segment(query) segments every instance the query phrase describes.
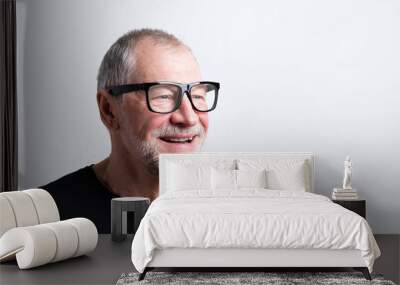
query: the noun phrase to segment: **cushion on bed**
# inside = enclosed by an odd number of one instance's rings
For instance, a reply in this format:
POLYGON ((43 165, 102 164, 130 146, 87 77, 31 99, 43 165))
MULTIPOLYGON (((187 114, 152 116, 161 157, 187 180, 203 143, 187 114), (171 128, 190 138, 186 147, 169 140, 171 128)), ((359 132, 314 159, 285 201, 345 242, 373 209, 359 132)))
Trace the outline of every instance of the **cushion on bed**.
MULTIPOLYGON (((166 162, 165 168, 167 173, 165 183, 165 188, 167 192, 171 191, 200 190, 210 190, 214 189, 212 182, 212 169, 221 170, 232 170, 236 169, 236 159, 219 159, 219 158, 210 160, 205 158, 193 159, 188 160, 188 159, 183 158, 181 159, 173 159, 175 160, 166 162)), ((221 187, 226 182, 222 182, 221 187)))
POLYGON ((240 159, 238 162, 238 170, 258 170, 267 169, 267 189, 280 190, 303 191, 311 192, 311 186, 308 178, 309 176, 309 172, 308 161, 295 159, 240 159))
POLYGON ((237 186, 238 189, 245 188, 266 188, 268 187, 267 180, 267 173, 266 169, 262 169, 264 170, 236 170, 237 186))
POLYGON ((218 191, 233 191, 245 188, 267 188, 267 173, 266 169, 260 170, 238 170, 222 169, 218 169, 212 168, 211 173, 212 189, 218 191))
POLYGON ((211 166, 187 166, 180 164, 173 163, 169 163, 168 170, 167 191, 182 191, 194 189, 211 189, 211 166))
POLYGON ((225 190, 234 191, 243 188, 261 188, 275 190, 280 190, 303 191, 311 192, 311 169, 308 160, 288 158, 275 159, 267 158, 219 159, 212 158, 190 159, 181 158, 166 162, 166 172, 164 184, 167 191, 204 190, 225 190), (235 169, 240 171, 236 174, 235 169))
POLYGON ((236 190, 237 186, 236 185, 236 170, 226 169, 220 169, 212 168, 212 189, 217 190, 225 189, 236 190))

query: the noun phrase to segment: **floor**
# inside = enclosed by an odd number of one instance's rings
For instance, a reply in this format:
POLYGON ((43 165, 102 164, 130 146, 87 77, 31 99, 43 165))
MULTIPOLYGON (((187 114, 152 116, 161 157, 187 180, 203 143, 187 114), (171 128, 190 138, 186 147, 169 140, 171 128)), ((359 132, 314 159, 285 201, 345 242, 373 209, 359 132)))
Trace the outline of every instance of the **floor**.
POLYGON ((400 284, 400 235, 396 234, 390 235, 383 235, 377 234, 375 237, 381 251, 381 256, 376 261, 374 265, 374 272, 383 274, 386 279, 391 280, 397 284, 400 284))
MULTIPOLYGON (((19 270, 15 261, 0 264, 0 285, 15 284, 95 284, 114 284, 123 273, 135 271, 130 258, 130 252, 132 237, 129 237, 126 241, 118 243, 112 242, 109 235, 99 235, 99 242, 96 250, 88 255, 27 270, 19 270)), ((400 235, 374 235, 382 252, 382 256, 375 261, 374 272, 383 274, 386 279, 391 280, 395 283, 400 285, 400 235)))

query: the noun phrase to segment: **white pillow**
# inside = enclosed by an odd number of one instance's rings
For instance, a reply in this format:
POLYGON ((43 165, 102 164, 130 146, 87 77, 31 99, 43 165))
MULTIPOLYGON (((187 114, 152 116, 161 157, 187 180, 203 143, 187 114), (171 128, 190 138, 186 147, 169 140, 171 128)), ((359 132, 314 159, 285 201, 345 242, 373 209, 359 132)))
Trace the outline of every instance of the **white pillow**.
POLYGON ((305 191, 311 191, 310 183, 307 178, 309 175, 309 171, 307 167, 307 161, 296 159, 240 159, 238 162, 238 168, 241 170, 257 170, 267 169, 267 189, 280 190, 305 191))
POLYGON ((212 188, 215 190, 221 189, 225 189, 236 190, 236 170, 224 169, 220 169, 212 168, 212 188))
POLYGON ((262 169, 264 170, 236 170, 237 180, 237 186, 239 189, 242 188, 268 188, 267 179, 267 173, 266 169, 262 169))
POLYGON ((305 170, 304 166, 304 162, 299 163, 290 163, 286 165, 282 165, 273 169, 268 172, 268 188, 278 190, 306 191, 308 187, 306 180, 305 170))
POLYGON ((181 191, 197 189, 211 189, 211 167, 203 166, 194 166, 186 167, 188 166, 173 163, 169 163, 167 173, 167 191, 181 191))

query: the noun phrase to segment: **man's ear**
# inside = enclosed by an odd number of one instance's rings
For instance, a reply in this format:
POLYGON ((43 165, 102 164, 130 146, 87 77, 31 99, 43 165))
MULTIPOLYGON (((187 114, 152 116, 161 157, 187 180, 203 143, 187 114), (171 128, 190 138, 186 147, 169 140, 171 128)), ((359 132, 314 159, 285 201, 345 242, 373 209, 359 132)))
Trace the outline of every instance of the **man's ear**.
POLYGON ((115 130, 119 128, 119 123, 117 113, 117 102, 104 90, 99 90, 97 93, 97 102, 100 114, 101 119, 105 126, 110 130, 115 130))

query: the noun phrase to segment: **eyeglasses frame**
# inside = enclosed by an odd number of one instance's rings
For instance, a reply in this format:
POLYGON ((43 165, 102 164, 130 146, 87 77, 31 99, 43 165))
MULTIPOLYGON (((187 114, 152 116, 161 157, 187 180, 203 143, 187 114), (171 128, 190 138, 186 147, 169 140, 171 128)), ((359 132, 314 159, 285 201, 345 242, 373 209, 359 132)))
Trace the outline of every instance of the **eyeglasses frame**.
POLYGON ((156 82, 152 82, 136 84, 127 84, 123 85, 111 86, 105 88, 109 94, 115 97, 122 95, 122 94, 137 91, 145 91, 146 102, 148 109, 152 112, 162 114, 166 114, 174 112, 180 107, 183 97, 186 94, 191 104, 193 109, 199 112, 209 112, 215 109, 217 104, 218 99, 218 95, 220 87, 220 83, 216 82, 208 81, 202 81, 185 84, 169 81, 158 81, 156 82), (181 92, 180 93, 176 105, 172 111, 166 112, 162 112, 156 111, 152 109, 150 104, 148 92, 151 87, 162 84, 170 84, 179 87, 181 92), (192 100, 191 96, 191 89, 196 86, 201 84, 209 84, 215 86, 215 99, 213 105, 209 110, 205 111, 197 109, 192 100))

